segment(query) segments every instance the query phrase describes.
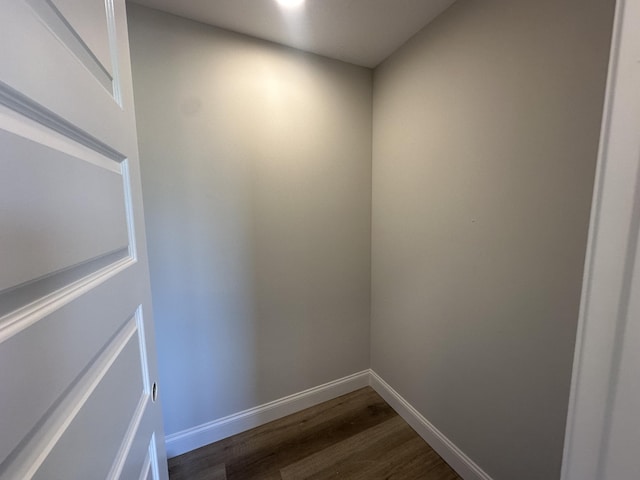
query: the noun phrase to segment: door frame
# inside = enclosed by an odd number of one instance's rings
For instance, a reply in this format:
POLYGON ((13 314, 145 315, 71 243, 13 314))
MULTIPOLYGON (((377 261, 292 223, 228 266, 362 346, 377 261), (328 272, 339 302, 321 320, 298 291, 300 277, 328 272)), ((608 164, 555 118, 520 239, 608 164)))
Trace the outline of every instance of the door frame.
MULTIPOLYGON (((629 306, 631 299, 638 300, 640 292, 632 283, 634 264, 639 253, 640 201, 640 0, 618 0, 616 4, 607 84, 586 256, 565 439, 561 480, 602 480, 612 438, 612 422, 614 402, 621 392, 619 377, 624 348, 629 349, 628 341, 623 343, 626 328, 634 319, 629 306)), ((627 445, 624 451, 615 453, 630 459, 635 458, 637 444, 627 445)))

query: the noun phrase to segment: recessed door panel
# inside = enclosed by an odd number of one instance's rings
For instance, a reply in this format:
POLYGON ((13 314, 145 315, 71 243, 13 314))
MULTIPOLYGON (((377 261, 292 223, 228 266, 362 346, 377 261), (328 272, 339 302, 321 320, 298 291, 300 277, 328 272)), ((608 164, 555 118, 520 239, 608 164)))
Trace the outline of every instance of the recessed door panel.
MULTIPOLYGON (((93 303, 99 300, 94 293, 90 293, 54 312, 43 321, 39 321, 0 342, 0 365, 19 365, 20 368, 0 368, 0 384, 3 390, 0 399, 0 466, 17 447, 21 440, 27 437, 39 422, 46 421, 55 405, 60 402, 68 391, 81 381, 83 373, 125 328, 131 328, 133 310, 127 305, 134 305, 136 292, 117 285, 112 301, 92 313, 92 318, 87 317, 93 303), (24 381, 32 377, 38 377, 38 381, 24 381)), ((143 328, 141 321, 138 329, 143 328)))
POLYGON ((116 356, 105 359, 113 362, 99 382, 80 409, 57 441, 55 446, 32 478, 45 480, 58 479, 74 479, 107 478, 117 454, 119 446, 128 429, 131 418, 135 418, 136 410, 143 409, 145 404, 149 399, 149 394, 145 392, 140 364, 139 342, 136 333, 132 328, 131 335, 116 356), (82 450, 94 452, 90 455, 78 456, 70 460, 68 453, 82 450), (128 413, 104 423, 103 418, 109 418, 113 411, 128 413))
POLYGON ((129 248, 129 240, 125 190, 120 163, 104 158, 104 165, 97 165, 13 133, 0 130, 0 142, 4 146, 0 162, 0 239, 0 294, 5 290, 106 255, 129 248))
POLYGON ((17 92, 38 108, 51 112, 93 137, 121 152, 135 146, 129 132, 135 128, 135 119, 122 111, 126 102, 132 102, 129 88, 124 85, 121 75, 128 75, 125 79, 130 84, 129 52, 121 50, 124 44, 128 47, 124 5, 117 1, 105 1, 105 18, 101 20, 92 0, 72 1, 32 0, 0 0, 0 43, 8 48, 0 48, 0 103, 12 102, 12 93, 17 92), (81 36, 83 30, 96 32, 95 37, 85 38, 81 36), (95 24, 100 21, 104 25, 98 28, 95 24), (104 31, 108 31, 108 38, 104 39, 104 31), (89 15, 82 12, 90 9, 89 15))
POLYGON ((56 11, 67 27, 85 46, 88 51, 108 74, 113 75, 112 56, 117 54, 111 46, 110 35, 111 19, 108 17, 113 16, 113 4, 104 0, 51 0, 47 2, 51 9, 56 11))

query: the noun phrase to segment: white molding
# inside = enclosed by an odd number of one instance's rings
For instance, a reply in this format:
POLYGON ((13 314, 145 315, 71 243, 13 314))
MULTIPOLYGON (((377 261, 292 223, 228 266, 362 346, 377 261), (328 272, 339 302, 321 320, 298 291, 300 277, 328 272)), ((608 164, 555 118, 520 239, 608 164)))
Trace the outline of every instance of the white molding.
POLYGON ((116 480, 120 479, 127 459, 131 451, 134 442, 139 432, 140 425, 148 407, 150 396, 148 393, 143 391, 133 416, 111 468, 110 472, 107 476, 107 480, 116 480))
POLYGON ((374 389, 453 469, 465 480, 492 480, 490 476, 486 473, 449 439, 432 424, 416 409, 371 369, 370 374, 370 384, 374 389))
POLYGON ((360 372, 317 386, 292 395, 209 422, 183 431, 168 435, 166 439, 167 456, 170 458, 253 428, 294 413, 369 385, 370 370, 365 370, 360 372))
POLYGON ((179 432, 166 436, 167 454, 169 458, 179 455, 272 421, 367 386, 372 387, 464 480, 493 480, 486 473, 377 374, 373 370, 368 369, 331 382, 252 408, 179 432))
POLYGON ((135 264, 137 260, 129 255, 50 293, 44 295, 36 300, 6 314, 0 317, 0 344, 8 340, 22 331, 85 294, 135 264))
MULTIPOLYGON (((631 471, 621 460, 638 468, 637 444, 640 434, 635 430, 635 441, 615 431, 613 420, 624 412, 616 410, 616 401, 636 402, 634 417, 637 413, 637 385, 620 377, 626 354, 639 350, 638 338, 631 335, 625 339, 625 330, 637 320, 630 308, 640 295, 633 283, 633 265, 638 253, 638 224, 640 220, 640 91, 638 87, 640 75, 640 0, 617 0, 616 10, 592 210, 570 395, 561 480, 590 480, 630 478, 627 474, 631 471)), ((632 416, 623 420, 631 430, 632 416)))
POLYGON ((44 416, 40 425, 34 429, 33 434, 26 437, 27 441, 20 444, 3 464, 2 478, 11 478, 30 479, 38 473, 39 469, 56 446, 60 445, 60 440, 83 408, 95 394, 96 390, 112 367, 121 357, 122 353, 136 334, 137 326, 132 316, 120 329, 110 341, 105 349, 93 360, 89 363, 90 367, 73 383, 73 387, 62 396, 56 406, 44 416))

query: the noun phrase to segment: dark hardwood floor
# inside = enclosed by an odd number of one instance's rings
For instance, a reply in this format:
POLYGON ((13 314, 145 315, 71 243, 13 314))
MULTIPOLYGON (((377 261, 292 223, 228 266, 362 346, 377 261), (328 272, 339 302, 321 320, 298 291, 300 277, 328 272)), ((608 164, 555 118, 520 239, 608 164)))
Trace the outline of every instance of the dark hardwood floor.
POLYGON ((459 476, 445 463, 373 389, 367 387, 348 394, 169 460, 170 480, 287 480, 310 479, 316 480, 333 479, 364 480, 460 480, 459 476))

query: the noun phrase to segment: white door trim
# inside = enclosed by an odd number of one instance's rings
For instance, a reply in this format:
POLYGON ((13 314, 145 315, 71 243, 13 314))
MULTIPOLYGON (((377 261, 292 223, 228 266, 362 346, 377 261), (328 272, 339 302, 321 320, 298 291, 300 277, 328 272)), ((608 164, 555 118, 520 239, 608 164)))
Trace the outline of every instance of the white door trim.
MULTIPOLYGON (((617 382, 622 356, 624 332, 630 321, 636 321, 629 314, 629 301, 640 293, 632 288, 633 266, 638 250, 638 230, 640 220, 640 0, 618 0, 616 7, 608 78, 595 185, 576 345, 561 478, 565 480, 603 480, 607 466, 608 446, 611 440, 611 419, 614 401, 620 387, 617 382)), ((638 445, 629 445, 627 449, 635 449, 638 445)), ((629 450, 628 455, 637 455, 629 450)))

